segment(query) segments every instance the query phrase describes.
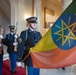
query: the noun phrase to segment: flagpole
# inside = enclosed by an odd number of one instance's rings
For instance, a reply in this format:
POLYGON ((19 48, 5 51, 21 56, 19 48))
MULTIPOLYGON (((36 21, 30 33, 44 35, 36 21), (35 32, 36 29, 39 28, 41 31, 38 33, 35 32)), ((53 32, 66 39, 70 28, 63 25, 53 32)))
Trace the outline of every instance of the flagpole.
POLYGON ((23 62, 25 61, 23 60, 27 60, 26 59, 30 54, 29 52, 22 61, 23 62))

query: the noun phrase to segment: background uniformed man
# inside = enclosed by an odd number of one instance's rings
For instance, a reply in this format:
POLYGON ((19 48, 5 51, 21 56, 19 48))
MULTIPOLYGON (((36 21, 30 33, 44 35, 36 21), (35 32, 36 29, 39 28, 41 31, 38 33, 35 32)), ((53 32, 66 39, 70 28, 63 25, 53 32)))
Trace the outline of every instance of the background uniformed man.
POLYGON ((1 24, 0 26, 0 75, 2 75, 3 62, 3 46, 2 41, 3 37, 2 33, 3 35, 3 29, 1 28, 1 24))
POLYGON ((14 33, 15 29, 15 27, 16 26, 13 25, 9 26, 10 30, 10 34, 9 32, 3 40, 3 44, 7 46, 7 52, 9 53, 10 65, 10 69, 12 74, 16 73, 16 63, 17 51, 18 50, 14 49, 16 45, 17 47, 17 42, 15 42, 15 38, 16 40, 18 38, 17 34, 14 33))
MULTIPOLYGON (((26 57, 26 55, 27 54, 30 49, 30 48, 35 46, 42 37, 40 33, 41 32, 39 32, 35 30, 37 25, 37 17, 31 17, 26 19, 28 27, 30 27, 28 29, 21 32, 20 39, 21 41, 18 47, 18 56, 17 60, 19 64, 17 65, 20 65, 20 63, 19 63, 22 59, 22 55, 25 50, 25 54, 26 53, 25 55, 24 53, 24 57, 26 57)), ((24 64, 27 65, 27 74, 30 75, 39 75, 39 68, 34 68, 32 64, 31 56, 30 55, 25 59, 24 64)))

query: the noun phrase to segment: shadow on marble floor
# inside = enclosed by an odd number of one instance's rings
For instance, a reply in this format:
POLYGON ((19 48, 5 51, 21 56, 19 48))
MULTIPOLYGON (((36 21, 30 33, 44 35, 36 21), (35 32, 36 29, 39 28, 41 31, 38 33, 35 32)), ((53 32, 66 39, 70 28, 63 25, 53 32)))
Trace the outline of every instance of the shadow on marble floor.
POLYGON ((40 75, 76 75, 76 65, 72 65, 72 66, 65 67, 65 70, 62 70, 62 68, 56 69, 40 69, 40 75))

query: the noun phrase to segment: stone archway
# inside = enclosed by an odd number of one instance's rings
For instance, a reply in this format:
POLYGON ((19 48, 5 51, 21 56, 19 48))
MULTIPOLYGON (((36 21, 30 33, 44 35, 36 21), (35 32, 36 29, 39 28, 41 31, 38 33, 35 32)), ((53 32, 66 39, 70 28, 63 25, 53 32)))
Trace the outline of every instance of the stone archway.
POLYGON ((11 17, 11 13, 10 8, 11 10, 10 1, 8 0, 0 0, 0 25, 3 27, 4 31, 4 35, 3 33, 4 37, 6 33, 8 33, 9 30, 8 27, 10 24, 11 17))
MULTIPOLYGON (((3 34, 4 38, 5 36, 9 31, 9 28, 8 27, 11 23, 11 10, 10 1, 8 0, 0 0, 0 24, 2 28, 3 26, 3 34)), ((7 53, 6 48, 6 46, 2 47, 4 48, 4 54, 6 54, 7 53)))

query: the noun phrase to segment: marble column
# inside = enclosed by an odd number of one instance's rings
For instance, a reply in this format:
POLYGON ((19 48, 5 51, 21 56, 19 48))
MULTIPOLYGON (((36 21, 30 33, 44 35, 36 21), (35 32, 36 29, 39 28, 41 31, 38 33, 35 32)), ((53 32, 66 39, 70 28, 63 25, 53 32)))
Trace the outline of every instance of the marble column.
POLYGON ((15 25, 15 0, 10 0, 11 6, 11 25, 15 25))
POLYGON ((41 10, 41 0, 34 0, 34 17, 35 15, 38 19, 37 24, 38 22, 37 30, 41 32, 42 32, 42 23, 41 19, 42 21, 41 17, 41 13, 42 15, 41 10))
POLYGON ((62 0, 62 5, 63 11, 67 8, 72 1, 73 0, 62 0))
POLYGON ((1 11, 0 12, 0 26, 2 24, 1 20, 2 16, 1 11))

